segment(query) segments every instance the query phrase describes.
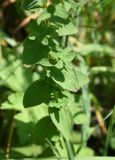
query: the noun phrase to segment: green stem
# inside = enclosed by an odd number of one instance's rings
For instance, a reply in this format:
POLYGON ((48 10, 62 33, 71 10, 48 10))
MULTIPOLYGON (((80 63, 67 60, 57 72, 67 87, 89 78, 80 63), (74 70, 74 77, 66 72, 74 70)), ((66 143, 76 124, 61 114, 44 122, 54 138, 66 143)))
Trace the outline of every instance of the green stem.
POLYGON ((69 140, 68 142, 68 140, 64 138, 65 143, 67 151, 68 157, 69 160, 75 160, 75 157, 74 150, 70 142, 69 140))
POLYGON ((112 133, 113 126, 115 118, 115 105, 113 111, 110 121, 110 124, 108 130, 106 141, 105 145, 104 156, 107 156, 107 154, 109 146, 112 133))

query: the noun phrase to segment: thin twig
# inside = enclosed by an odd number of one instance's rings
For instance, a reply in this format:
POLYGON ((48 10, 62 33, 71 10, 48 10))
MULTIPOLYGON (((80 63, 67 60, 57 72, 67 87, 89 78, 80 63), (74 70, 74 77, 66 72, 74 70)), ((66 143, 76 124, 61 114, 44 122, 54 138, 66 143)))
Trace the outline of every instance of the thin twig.
POLYGON ((100 126, 103 122, 104 121, 105 121, 112 115, 113 111, 114 110, 110 111, 109 115, 108 113, 107 116, 104 117, 102 121, 98 124, 96 126, 92 132, 88 137, 87 140, 89 139, 92 134, 96 131, 99 126, 100 128, 100 126))
POLYGON ((21 28, 25 27, 30 21, 30 20, 35 19, 37 19, 39 15, 38 13, 34 13, 36 14, 32 14, 25 18, 14 31, 14 33, 18 32, 21 28))
POLYGON ((8 141, 6 148, 6 159, 8 160, 10 157, 10 148, 13 134, 15 121, 14 122, 14 118, 16 111, 14 109, 13 118, 12 116, 12 121, 9 134, 8 141))
POLYGON ((103 120, 101 114, 97 109, 95 112, 97 120, 100 125, 101 130, 103 134, 106 134, 107 133, 107 129, 103 120))

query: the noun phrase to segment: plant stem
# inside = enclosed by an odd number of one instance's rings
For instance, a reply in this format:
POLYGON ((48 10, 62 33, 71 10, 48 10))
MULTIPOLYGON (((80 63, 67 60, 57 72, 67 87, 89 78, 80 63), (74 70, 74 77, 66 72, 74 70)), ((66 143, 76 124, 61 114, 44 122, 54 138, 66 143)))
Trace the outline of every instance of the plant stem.
POLYGON ((6 159, 8 160, 9 159, 10 149, 12 139, 14 128, 14 122, 15 124, 14 118, 16 111, 14 110, 13 114, 12 121, 9 134, 8 140, 6 148, 6 159))
POLYGON ((108 130, 106 141, 105 145, 104 156, 107 156, 108 148, 110 143, 111 135, 112 131, 115 118, 115 105, 113 111, 110 121, 110 124, 108 130))
POLYGON ((70 142, 69 140, 68 142, 68 140, 64 138, 64 139, 66 146, 68 157, 69 160, 75 160, 75 157, 74 150, 70 142))

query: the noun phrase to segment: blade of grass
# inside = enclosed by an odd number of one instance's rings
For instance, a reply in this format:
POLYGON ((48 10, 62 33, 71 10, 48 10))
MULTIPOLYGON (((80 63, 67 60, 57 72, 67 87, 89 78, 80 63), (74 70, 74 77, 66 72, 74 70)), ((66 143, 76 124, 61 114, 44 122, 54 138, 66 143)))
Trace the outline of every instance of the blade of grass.
POLYGON ((60 157, 60 155, 57 150, 47 138, 46 139, 46 140, 52 150, 54 154, 57 158, 58 160, 60 157))
POLYGON ((68 155, 68 159, 71 160, 75 160, 74 152, 73 148, 71 144, 68 140, 64 138, 65 143, 68 155))
POLYGON ((110 142, 112 131, 115 117, 115 105, 113 111, 113 112, 111 116, 110 122, 107 134, 106 142, 105 145, 104 156, 107 156, 108 149, 110 142))
POLYGON ((90 122, 90 115, 91 117, 90 112, 90 99, 88 95, 88 91, 89 93, 88 89, 88 85, 86 85, 82 87, 82 102, 83 106, 82 104, 84 112, 85 113, 87 117, 87 121, 83 124, 82 125, 82 147, 85 147, 87 142, 88 135, 90 122))

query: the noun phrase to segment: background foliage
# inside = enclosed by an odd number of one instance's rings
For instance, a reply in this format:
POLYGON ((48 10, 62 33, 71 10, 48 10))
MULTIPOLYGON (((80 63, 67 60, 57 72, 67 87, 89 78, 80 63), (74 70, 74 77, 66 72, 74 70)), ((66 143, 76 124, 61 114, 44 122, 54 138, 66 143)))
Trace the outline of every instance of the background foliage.
POLYGON ((115 58, 114 47, 115 39, 114 35, 115 29, 115 5, 114 0, 83 0, 79 1, 69 0, 56 0, 52 1, 40 0, 21 0, 7 1, 1 0, 0 3, 0 123, 0 158, 22 158, 56 158, 54 157, 63 158, 67 157, 71 160, 76 156, 81 157, 103 156, 104 155, 115 156, 115 141, 114 114, 113 109, 115 102, 115 58))

